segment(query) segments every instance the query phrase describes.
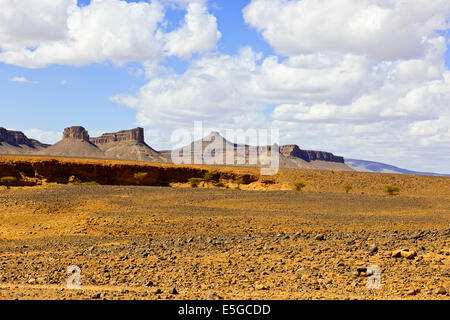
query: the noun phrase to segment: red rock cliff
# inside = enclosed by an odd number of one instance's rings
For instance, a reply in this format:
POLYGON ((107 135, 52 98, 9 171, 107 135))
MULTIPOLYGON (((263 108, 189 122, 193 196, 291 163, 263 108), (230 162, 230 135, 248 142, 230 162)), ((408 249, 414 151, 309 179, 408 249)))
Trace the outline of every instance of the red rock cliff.
POLYGON ((72 139, 89 141, 89 136, 88 131, 84 128, 80 126, 72 126, 74 127, 65 128, 64 132, 63 133, 63 139, 72 139))
POLYGON ((99 145, 103 144, 107 144, 115 142, 121 142, 132 141, 140 143, 144 143, 144 128, 134 128, 136 129, 120 131, 115 133, 106 133, 99 137, 94 138, 90 138, 90 141, 95 144, 99 145))
POLYGON ((0 143, 4 142, 14 146, 21 145, 26 145, 34 148, 37 147, 46 147, 49 146, 38 141, 33 139, 29 139, 25 134, 19 131, 13 131, 0 127, 0 143))
POLYGON ((293 157, 300 158, 308 162, 318 160, 333 162, 344 163, 344 158, 342 157, 333 155, 332 153, 320 151, 304 150, 300 149, 297 145, 285 145, 280 147, 280 153, 287 157, 293 157))

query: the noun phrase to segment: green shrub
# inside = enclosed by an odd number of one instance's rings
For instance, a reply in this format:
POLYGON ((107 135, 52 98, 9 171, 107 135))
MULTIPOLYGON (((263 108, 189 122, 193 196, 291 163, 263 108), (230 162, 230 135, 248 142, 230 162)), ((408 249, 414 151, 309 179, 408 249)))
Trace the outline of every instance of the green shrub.
POLYGON ((17 183, 17 178, 9 176, 4 177, 0 178, 0 183, 5 186, 8 188, 6 189, 10 189, 10 185, 11 186, 17 183))
POLYGON ((398 186, 385 185, 385 192, 389 194, 390 195, 395 195, 399 193, 400 189, 400 187, 398 186))
POLYGON ((243 179, 237 179, 239 180, 235 180, 234 182, 237 186, 237 189, 240 189, 240 185, 243 184, 244 184, 244 183, 243 179))
POLYGON ((134 177, 138 185, 142 185, 144 181, 148 174, 147 172, 138 172, 140 173, 136 173, 135 172, 134 177))
POLYGON ((211 181, 218 181, 220 176, 218 172, 216 171, 209 171, 204 174, 204 179, 208 184, 211 181))
POLYGON ((306 187, 306 183, 305 183, 302 181, 296 181, 294 184, 294 186, 295 190, 300 191, 305 187, 306 187))
POLYGON ((200 178, 191 178, 188 180, 191 185, 192 186, 190 187, 197 188, 199 184, 204 180, 200 178))
POLYGON ((344 185, 343 187, 347 194, 348 193, 353 189, 353 186, 351 185, 344 185))
POLYGON ((92 181, 88 182, 74 182, 73 185, 89 186, 94 186, 101 185, 101 184, 95 181, 92 181))

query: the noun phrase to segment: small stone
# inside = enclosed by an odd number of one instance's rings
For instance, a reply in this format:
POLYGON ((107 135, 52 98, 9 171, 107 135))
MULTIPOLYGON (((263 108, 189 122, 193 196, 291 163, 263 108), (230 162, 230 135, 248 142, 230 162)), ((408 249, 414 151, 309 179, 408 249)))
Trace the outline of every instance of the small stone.
POLYGON ((36 283, 36 279, 34 278, 32 278, 28 280, 27 283, 30 284, 35 284, 36 283))
POLYGON ((406 294, 412 296, 413 296, 420 292, 420 290, 418 289, 413 289, 409 290, 406 294))
POLYGON ((367 272, 367 268, 365 267, 360 266, 356 268, 357 272, 359 273, 363 273, 367 272))
POLYGON ((314 239, 320 241, 321 241, 325 240, 325 236, 323 234, 320 234, 316 235, 314 239))
POLYGON ((401 257, 401 254, 402 250, 395 250, 391 253, 391 257, 401 257))
POLYGON ((447 293, 446 289, 442 286, 440 287, 436 290, 436 294, 441 295, 446 295, 447 293))
POLYGON ((375 245, 371 245, 369 248, 369 254, 372 254, 370 255, 377 253, 378 251, 378 247, 375 245))
POLYGON ((39 277, 36 279, 37 283, 42 284, 44 284, 46 280, 44 277, 39 277))
POLYGON ((154 284, 152 281, 148 281, 146 285, 147 287, 151 287, 155 285, 154 284))
POLYGON ((258 290, 267 290, 269 289, 265 286, 261 284, 259 284, 255 286, 255 289, 258 290))
POLYGON ((177 289, 176 288, 172 288, 170 291, 171 294, 177 295, 178 293, 177 289))
POLYGON ((163 293, 161 292, 163 291, 159 288, 155 288, 157 289, 152 290, 152 293, 156 295, 159 294, 163 293))
POLYGON ((95 293, 97 294, 94 294, 90 297, 93 299, 100 299, 101 298, 101 294, 99 293, 95 293))
POLYGON ((416 256, 416 252, 414 251, 401 251, 401 256, 404 258, 408 259, 412 259, 416 256))
POLYGON ((209 300, 218 300, 222 298, 216 294, 216 293, 212 291, 208 291, 207 290, 206 295, 209 300))

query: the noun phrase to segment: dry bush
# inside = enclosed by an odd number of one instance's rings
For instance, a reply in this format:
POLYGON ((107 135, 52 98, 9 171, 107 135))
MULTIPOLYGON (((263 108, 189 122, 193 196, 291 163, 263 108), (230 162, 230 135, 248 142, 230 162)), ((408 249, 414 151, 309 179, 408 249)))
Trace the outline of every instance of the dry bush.
POLYGON ((199 184, 204 180, 200 178, 191 178, 188 180, 191 185, 192 186, 190 187, 197 188, 199 184))
POLYGON ((243 184, 244 184, 244 183, 243 179, 237 179, 239 180, 235 180, 234 183, 235 184, 237 185, 237 189, 240 189, 240 185, 243 184))
POLYGON ((138 185, 142 185, 145 178, 147 177, 148 173, 146 172, 138 172, 140 173, 135 173, 134 176, 135 180, 136 180, 138 185))
POLYGON ((399 193, 400 191, 400 187, 398 186, 385 185, 385 192, 390 195, 395 195, 399 193))
POLYGON ((302 181, 296 181, 294 184, 294 186, 295 190, 300 191, 302 191, 303 188, 306 187, 306 183, 305 183, 302 181))
POLYGON ((219 181, 220 176, 218 172, 216 171, 207 171, 204 176, 204 180, 208 183, 212 181, 219 181))
POLYGON ((0 178, 0 184, 1 184, 7 187, 7 189, 10 189, 10 186, 15 185, 17 182, 17 178, 9 176, 4 177, 0 178))
POLYGON ((353 186, 351 185, 344 185, 343 187, 347 194, 348 193, 353 189, 353 186))

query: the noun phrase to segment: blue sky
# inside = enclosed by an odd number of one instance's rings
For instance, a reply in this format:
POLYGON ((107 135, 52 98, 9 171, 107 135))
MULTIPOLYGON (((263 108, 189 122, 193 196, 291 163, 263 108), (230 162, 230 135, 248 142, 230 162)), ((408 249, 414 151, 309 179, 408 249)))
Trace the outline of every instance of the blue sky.
MULTIPOLYGON (((54 65, 41 69, 32 69, 0 63, 0 89, 2 93, 5 109, 2 113, 2 126, 23 130, 37 127, 43 130, 62 131, 64 127, 78 124, 95 131, 115 131, 136 126, 135 112, 131 109, 110 102, 109 98, 118 93, 135 91, 147 81, 143 77, 134 75, 130 69, 135 70, 140 67, 135 63, 129 63, 125 66, 118 67, 109 62, 96 63, 83 67, 77 67, 54 65), (14 77, 25 77, 31 83, 16 83, 8 80, 14 77), (20 110, 20 118, 16 110, 20 110)), ((211 3, 212 11, 217 18, 222 37, 217 46, 221 53, 235 54, 242 45, 251 45, 256 51, 263 52, 267 55, 273 54, 273 50, 255 30, 246 25, 242 16, 242 10, 250 1, 217 1, 211 3)), ((174 57, 169 57, 162 64, 174 69, 178 73, 183 73, 189 65, 189 61, 174 57)), ((166 11, 166 16, 172 28, 181 25, 185 12, 180 9, 166 11)), ((90 1, 80 0, 77 5, 82 6, 89 5, 90 1)))
MULTIPOLYGON (((374 1, 380 7, 369 6, 370 1, 363 0, 356 5, 352 0, 342 1, 342 11, 337 11, 331 0, 275 1, 258 0, 228 1, 224 0, 204 1, 173 0, 161 2, 161 7, 151 9, 147 1, 129 1, 141 5, 138 18, 132 9, 118 9, 122 0, 107 0, 100 4, 82 0, 77 3, 92 20, 83 21, 80 30, 70 29, 67 34, 56 34, 74 17, 60 18, 70 8, 71 0, 56 0, 53 8, 36 7, 34 11, 54 15, 55 25, 42 26, 42 35, 29 36, 31 30, 41 29, 39 17, 26 16, 22 25, 12 27, 12 23, 0 14, 0 66, 0 90, 3 101, 0 126, 33 133, 44 142, 55 142, 65 126, 82 125, 93 135, 140 126, 146 127, 148 143, 156 148, 167 148, 171 130, 181 127, 190 127, 194 120, 204 120, 208 126, 222 128, 229 126, 238 128, 275 126, 281 128, 282 143, 295 143, 305 148, 325 149, 348 157, 380 161, 417 170, 449 172, 450 151, 446 150, 450 141, 450 113, 448 104, 450 73, 449 29, 441 24, 449 21, 449 5, 444 1, 438 0, 418 24, 412 7, 393 6, 384 7, 387 1, 374 1), (109 32, 122 44, 108 51, 99 46, 91 53, 67 49, 73 37, 79 37, 80 49, 86 43, 102 43, 109 32), (365 15, 376 24, 356 28, 361 44, 354 40, 355 31, 345 29, 363 22, 358 18, 365 15), (409 21, 404 30, 397 30, 388 23, 396 17, 409 21), (115 28, 118 23, 111 18, 117 12, 123 12, 123 25, 134 29, 115 28), (426 21, 444 21, 431 31, 426 21), (182 47, 170 40, 173 34, 183 40, 182 47), (31 47, 37 48, 36 56, 22 54, 31 47), (188 14, 199 26, 186 24, 185 18, 188 14), (153 22, 164 39, 160 41, 155 30, 149 27, 153 22), (334 12, 335 22, 329 21, 326 12, 334 12), (142 37, 136 40, 136 30, 142 30, 142 37), (149 42, 161 47, 153 52, 149 42), (105 21, 102 30, 94 21, 105 21), (205 76, 216 78, 211 82, 204 82, 205 76), (163 18, 154 18, 157 12, 163 12, 163 18), (426 44, 418 42, 424 38, 429 39, 426 44), (90 33, 98 40, 87 39, 90 33), (430 159, 437 152, 441 155, 437 158, 430 159), (129 45, 128 51, 118 50, 129 45), (156 72, 148 65, 157 66, 156 72)), ((18 4, 17 17, 25 17, 18 4)))

